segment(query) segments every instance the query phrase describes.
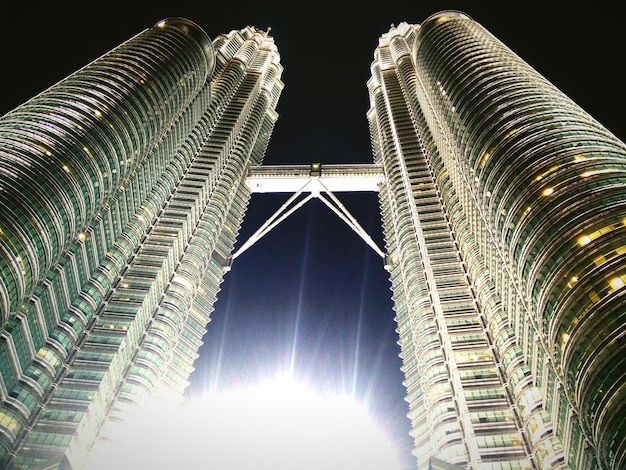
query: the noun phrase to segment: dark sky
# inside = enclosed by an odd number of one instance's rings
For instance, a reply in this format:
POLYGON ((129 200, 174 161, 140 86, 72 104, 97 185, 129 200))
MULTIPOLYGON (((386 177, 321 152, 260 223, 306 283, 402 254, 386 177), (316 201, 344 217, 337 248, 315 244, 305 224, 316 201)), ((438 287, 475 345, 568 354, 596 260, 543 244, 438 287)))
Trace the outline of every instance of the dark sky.
MULTIPOLYGON (((291 2, 287 8, 257 1, 251 8, 236 2, 224 2, 235 11, 206 2, 170 2, 168 7, 155 6, 153 2, 82 2, 79 7, 59 6, 59 2, 47 2, 43 8, 30 1, 1 6, 0 49, 2 53, 0 116, 157 21, 170 16, 185 16, 203 27, 210 37, 246 26, 269 27, 280 52, 285 87, 278 106, 279 118, 264 162, 268 164, 363 163, 372 163, 366 115, 369 106, 366 84, 378 37, 400 22, 418 23, 441 9, 459 9, 477 20, 620 138, 626 137, 622 111, 626 105, 623 71, 625 18, 612 8, 595 1, 575 10, 571 2, 485 2, 385 1, 375 6, 291 2)), ((394 428, 408 456, 410 446, 396 340, 389 279, 379 256, 318 200, 311 201, 239 257, 225 278, 194 379, 193 390, 238 385, 294 366, 295 374, 321 388, 353 390, 360 399, 367 400, 383 422, 394 428)), ((383 247, 376 194, 336 194, 379 245, 383 247)), ((253 195, 238 243, 245 241, 287 198, 287 194, 253 195)))

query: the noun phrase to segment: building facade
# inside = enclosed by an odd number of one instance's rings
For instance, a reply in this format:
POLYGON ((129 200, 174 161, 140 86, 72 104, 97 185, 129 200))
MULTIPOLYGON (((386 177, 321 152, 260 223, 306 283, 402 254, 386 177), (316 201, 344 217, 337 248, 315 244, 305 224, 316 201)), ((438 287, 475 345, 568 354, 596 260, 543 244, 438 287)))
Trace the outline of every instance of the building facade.
POLYGON ((400 24, 381 36, 371 68, 369 119, 375 162, 382 165, 385 177, 379 195, 413 439, 418 468, 424 468, 434 460, 470 469, 564 468, 589 469, 617 469, 626 468, 626 313, 625 294, 626 254, 626 146, 474 20, 460 12, 444 10, 418 25, 400 24))
POLYGON ((187 19, 170 18, 144 31, 6 115, 0 121, 0 315, 3 327, 0 338, 0 469, 80 468, 97 433, 106 438, 107 424, 121 419, 128 410, 153 400, 182 400, 250 194, 245 182, 247 167, 261 162, 277 117, 275 108, 282 90, 280 57, 270 35, 251 27, 210 39, 202 29, 187 19))

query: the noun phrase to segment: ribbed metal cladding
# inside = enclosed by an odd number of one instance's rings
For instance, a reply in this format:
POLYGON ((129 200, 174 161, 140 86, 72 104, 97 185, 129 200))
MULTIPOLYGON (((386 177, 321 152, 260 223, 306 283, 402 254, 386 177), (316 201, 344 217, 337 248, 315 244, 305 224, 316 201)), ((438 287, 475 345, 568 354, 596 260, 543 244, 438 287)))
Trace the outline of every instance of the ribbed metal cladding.
MULTIPOLYGON (((457 234, 468 230, 479 254, 476 263, 467 263, 485 318, 495 318, 493 311, 501 309, 515 337, 514 341, 532 375, 532 386, 514 387, 515 371, 506 367, 504 356, 500 358, 528 439, 541 434, 556 437, 555 445, 563 445, 564 457, 548 464, 551 458, 532 446, 536 463, 543 468, 589 468, 618 469, 626 467, 626 307, 626 196, 626 145, 556 88, 475 21, 460 12, 442 12, 427 19, 417 32, 413 56, 417 77, 416 96, 441 159, 441 172, 446 171, 463 216, 452 224, 457 234)), ((494 324, 488 323, 488 334, 497 340, 494 324)), ((461 251, 467 257, 471 243, 462 242, 461 251)))
POLYGON ((10 312, 15 311, 58 259, 60 254, 85 230, 95 215, 116 193, 125 180, 132 174, 175 119, 204 85, 215 64, 210 40, 197 26, 186 20, 173 18, 146 30, 131 40, 7 114, 0 121, 0 319, 5 323, 10 312))
MULTIPOLYGON (((0 121, 0 225, 0 297, 2 301, 2 332, 0 336, 0 467, 5 468, 26 468, 58 464, 68 447, 86 446, 93 439, 133 353, 121 346, 125 360, 111 360, 110 373, 106 373, 104 358, 114 358, 113 350, 120 347, 123 322, 109 324, 107 333, 98 321, 99 312, 120 284, 120 276, 135 253, 154 216, 172 190, 152 190, 169 168, 176 152, 202 115, 194 101, 205 107, 209 101, 207 82, 216 62, 211 42, 202 29, 186 19, 170 18, 146 30, 4 116, 0 121), (101 345, 97 354, 85 349, 83 359, 77 356, 90 332, 90 341, 108 344, 106 352, 101 345), (64 376, 73 384, 69 387, 63 386, 64 376)), ((142 334, 132 330, 125 332, 137 339, 142 334)))
MULTIPOLYGON (((520 420, 512 409, 513 401, 494 352, 511 350, 511 333, 497 314, 491 320, 498 329, 499 345, 485 332, 487 320, 475 303, 476 294, 468 277, 468 262, 478 263, 475 249, 465 254, 460 251, 461 242, 471 243, 472 239, 462 227, 467 224, 438 151, 437 145, 416 99, 417 78, 411 57, 412 47, 419 28, 402 23, 380 39, 372 67, 372 78, 368 84, 371 106, 368 116, 376 162, 383 165, 385 181, 380 190, 381 211, 387 248, 405 382, 417 468, 424 468, 434 458, 465 468, 531 468, 528 445, 522 437, 520 420)), ((520 369, 521 355, 513 351, 511 368, 520 369)))
MULTIPOLYGON (((248 168, 261 163, 277 118, 276 106, 282 90, 280 57, 271 37, 251 26, 219 37, 213 44, 200 27, 183 18, 169 18, 144 31, 4 117, 10 122, 23 123, 31 107, 46 105, 50 123, 9 126, 14 146, 43 169, 36 146, 22 144, 46 138, 45 129, 51 133, 50 150, 62 148, 74 158, 64 171, 69 177, 88 167, 71 196, 80 207, 76 210, 70 203, 54 216, 67 227, 45 226, 47 237, 68 238, 32 262, 42 273, 42 279, 30 279, 33 273, 25 273, 18 310, 11 310, 0 337, 0 468, 80 468, 97 439, 111 437, 117 423, 124 423, 127 415, 149 404, 182 401, 251 194, 244 179, 248 168)), ((41 204, 39 189, 59 175, 51 170, 32 185, 33 208, 41 204)), ((1 272, 6 286, 16 283, 12 270, 1 272)), ((27 247, 28 238, 12 237, 12 247, 27 247)), ((23 216, 18 209, 11 216, 23 216)))

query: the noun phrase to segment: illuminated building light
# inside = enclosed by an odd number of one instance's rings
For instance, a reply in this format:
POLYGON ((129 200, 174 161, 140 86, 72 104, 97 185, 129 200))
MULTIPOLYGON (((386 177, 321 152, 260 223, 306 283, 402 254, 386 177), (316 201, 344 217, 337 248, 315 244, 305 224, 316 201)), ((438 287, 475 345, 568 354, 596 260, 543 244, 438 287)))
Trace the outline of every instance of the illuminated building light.
POLYGON ((479 162, 479 166, 481 167, 485 167, 484 166, 488 160, 490 158, 491 154, 490 152, 484 152, 481 157, 479 162))
POLYGON ((626 277, 626 276, 621 276, 623 277, 616 277, 612 278, 609 282, 610 286, 614 289, 618 289, 624 286, 624 277, 626 277))
POLYGON ((613 173, 619 171, 618 169, 612 168, 605 168, 607 169, 595 170, 591 170, 583 172, 580 176, 583 178, 585 178, 596 175, 608 173, 613 173))
POLYGON ((602 235, 609 233, 615 229, 622 227, 622 223, 618 224, 614 224, 608 225, 597 230, 589 234, 585 235, 579 237, 577 241, 579 245, 583 246, 587 244, 596 239, 602 235))
POLYGON ((595 266, 600 266, 606 262, 607 260, 608 259, 604 256, 600 256, 593 259, 593 262, 595 266))
POLYGON ((542 173, 536 177, 535 177, 534 181, 537 182, 541 180, 545 177, 551 173, 552 173, 560 168, 560 164, 559 166, 554 166, 542 173))

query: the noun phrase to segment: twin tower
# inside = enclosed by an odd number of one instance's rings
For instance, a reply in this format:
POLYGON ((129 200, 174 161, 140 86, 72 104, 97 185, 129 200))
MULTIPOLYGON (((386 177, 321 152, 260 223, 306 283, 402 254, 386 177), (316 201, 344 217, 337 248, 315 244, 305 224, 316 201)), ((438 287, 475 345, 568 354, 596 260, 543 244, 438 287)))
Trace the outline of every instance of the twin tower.
POLYGON ((417 468, 514 469, 626 469, 626 146, 469 16, 457 11, 442 11, 415 25, 402 23, 381 36, 371 66, 368 119, 373 152, 371 166, 313 169, 263 168, 263 158, 278 116, 275 109, 283 88, 279 51, 269 33, 250 26, 210 39, 200 27, 185 18, 166 18, 0 118, 0 469, 80 469, 91 446, 130 411, 151 402, 182 400, 255 184, 284 184, 296 177, 309 178, 322 193, 338 181, 373 185, 379 196, 385 247, 380 253, 389 272, 417 468))

